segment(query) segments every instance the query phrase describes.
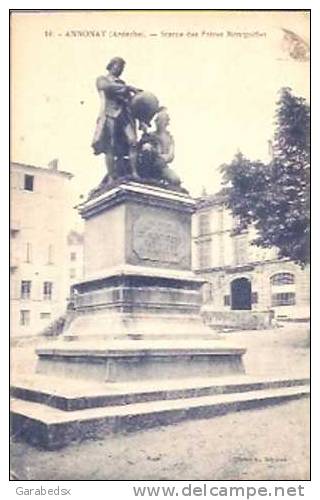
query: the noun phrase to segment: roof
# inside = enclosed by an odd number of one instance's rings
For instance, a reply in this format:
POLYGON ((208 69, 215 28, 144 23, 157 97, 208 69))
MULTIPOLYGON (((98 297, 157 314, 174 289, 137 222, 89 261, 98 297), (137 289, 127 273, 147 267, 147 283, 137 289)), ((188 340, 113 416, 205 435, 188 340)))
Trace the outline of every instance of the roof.
POLYGON ((205 208, 214 206, 219 205, 223 205, 225 204, 227 200, 227 195, 226 190, 225 188, 218 192, 218 193, 202 196, 196 199, 197 205, 196 204, 197 209, 205 208))
POLYGON ((42 167, 23 163, 15 162, 11 162, 11 167, 15 168, 16 167, 23 169, 31 169, 31 170, 44 172, 50 175, 58 175, 71 179, 74 175, 69 172, 68 172, 48 167, 42 167))

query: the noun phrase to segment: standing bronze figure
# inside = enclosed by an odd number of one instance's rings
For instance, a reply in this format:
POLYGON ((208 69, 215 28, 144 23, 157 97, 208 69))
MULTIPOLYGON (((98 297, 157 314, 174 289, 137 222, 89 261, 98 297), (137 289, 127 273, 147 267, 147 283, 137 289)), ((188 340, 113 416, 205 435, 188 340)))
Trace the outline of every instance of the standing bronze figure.
POLYGON ((137 172, 137 140, 136 123, 131 111, 130 104, 132 97, 136 95, 140 90, 132 86, 128 85, 120 78, 125 66, 125 61, 119 57, 113 57, 107 65, 108 75, 99 76, 96 81, 97 89, 100 97, 101 107, 97 122, 92 145, 95 155, 105 153, 108 176, 111 181, 120 176, 118 160, 122 160, 126 155, 128 158, 130 173, 134 177, 138 177, 137 172))

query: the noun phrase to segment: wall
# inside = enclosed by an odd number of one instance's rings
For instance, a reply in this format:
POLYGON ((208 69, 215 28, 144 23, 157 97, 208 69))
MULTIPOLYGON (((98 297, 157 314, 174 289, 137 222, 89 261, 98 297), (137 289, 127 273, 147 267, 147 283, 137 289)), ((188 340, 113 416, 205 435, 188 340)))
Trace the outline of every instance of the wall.
POLYGON ((68 281, 66 264, 67 260, 67 248, 66 241, 68 221, 68 214, 73 209, 69 204, 69 182, 72 175, 55 170, 13 163, 11 167, 11 276, 11 332, 13 336, 25 336, 37 334, 65 310, 66 298, 68 291, 68 281), (21 299, 21 280, 31 280, 31 295, 29 299, 21 299), (51 300, 45 300, 43 294, 43 282, 53 282, 53 291, 51 300), (26 174, 34 176, 34 182, 33 191, 24 190, 24 179, 26 174), (20 310, 30 311, 30 320, 29 325, 20 325, 20 310))

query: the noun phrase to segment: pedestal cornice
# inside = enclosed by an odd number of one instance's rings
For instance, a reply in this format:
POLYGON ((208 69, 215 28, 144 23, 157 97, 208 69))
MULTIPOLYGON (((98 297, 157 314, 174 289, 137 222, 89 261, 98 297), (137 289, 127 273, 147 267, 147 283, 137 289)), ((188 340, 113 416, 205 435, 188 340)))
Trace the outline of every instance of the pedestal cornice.
POLYGON ((182 212, 193 213, 196 206, 196 202, 192 197, 187 194, 162 188, 155 186, 133 182, 127 182, 109 189, 100 195, 77 206, 78 211, 83 218, 87 219, 114 206, 130 201, 156 207, 168 208, 182 212))

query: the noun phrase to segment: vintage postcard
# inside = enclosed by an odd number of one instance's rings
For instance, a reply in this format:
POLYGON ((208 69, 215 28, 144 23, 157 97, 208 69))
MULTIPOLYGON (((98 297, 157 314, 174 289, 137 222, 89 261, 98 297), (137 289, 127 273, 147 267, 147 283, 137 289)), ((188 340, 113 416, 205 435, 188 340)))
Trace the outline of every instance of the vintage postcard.
MULTIPOLYGON (((310 10, 12 10, 10 15, 11 57, 10 271, 11 291, 11 480, 100 480, 305 481, 310 479, 309 426, 310 395, 309 262, 310 119, 310 10)), ((195 495, 229 495, 211 486, 195 495)), ((180 485, 165 496, 192 496, 180 485)), ((275 495, 271 483, 264 495, 275 495)), ((149 494, 135 489, 133 496, 149 494)), ((298 484, 294 495, 303 495, 298 484)))

